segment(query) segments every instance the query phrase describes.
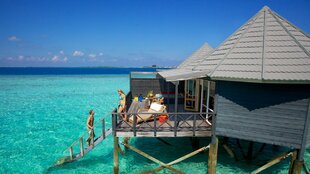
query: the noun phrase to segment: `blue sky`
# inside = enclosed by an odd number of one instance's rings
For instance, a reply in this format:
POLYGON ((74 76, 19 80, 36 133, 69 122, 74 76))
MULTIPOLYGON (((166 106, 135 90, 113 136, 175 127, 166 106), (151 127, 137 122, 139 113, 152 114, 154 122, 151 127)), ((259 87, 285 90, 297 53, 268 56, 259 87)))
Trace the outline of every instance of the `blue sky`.
POLYGON ((155 64, 163 66, 170 66, 177 65, 181 62, 204 43, 208 42, 212 47, 216 47, 264 6, 268 6, 273 10, 306 32, 310 34, 310 0, 223 0, 219 1, 203 0, 112 0, 108 1, 102 0, 98 1, 92 0, 87 1, 69 0, 19 0, 0 0, 0 67, 39 67, 68 67, 91 66, 113 66, 136 67, 155 64))

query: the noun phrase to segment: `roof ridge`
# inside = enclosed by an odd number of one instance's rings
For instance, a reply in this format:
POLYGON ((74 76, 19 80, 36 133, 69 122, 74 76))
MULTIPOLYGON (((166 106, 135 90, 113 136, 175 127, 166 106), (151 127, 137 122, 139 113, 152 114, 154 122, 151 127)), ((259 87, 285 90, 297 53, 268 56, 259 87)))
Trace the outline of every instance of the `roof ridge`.
MULTIPOLYGON (((276 20, 280 25, 287 33, 295 42, 308 56, 310 59, 310 54, 306 48, 301 44, 289 30, 284 25, 277 17, 278 17, 284 21, 285 22, 286 22, 290 25, 291 25, 286 19, 282 17, 283 18, 280 18, 280 15, 277 15, 275 14, 270 10, 271 13, 270 13, 276 20)), ((292 26, 296 29, 293 25, 292 26)), ((305 35, 308 37, 310 36, 305 35)), ((298 30, 300 31, 299 28, 298 30)), ((302 33, 304 34, 303 31, 302 33)))
POLYGON ((194 56, 198 54, 200 55, 200 54, 203 50, 207 50, 207 52, 210 52, 214 50, 214 48, 213 48, 206 42, 200 47, 198 48, 200 49, 195 50, 192 54, 185 59, 181 64, 176 67, 181 68, 183 68, 185 64, 186 65, 189 61, 190 63, 193 57, 194 56))
POLYGON ((286 19, 274 11, 271 10, 273 13, 274 14, 281 19, 286 22, 300 32, 306 36, 310 38, 310 35, 306 33, 298 27, 290 22, 286 19))
POLYGON ((217 69, 221 64, 227 57, 228 54, 233 50, 240 40, 248 30, 255 22, 261 14, 262 12, 262 10, 260 10, 254 17, 250 18, 251 19, 247 22, 229 37, 228 39, 232 37, 235 33, 239 31, 242 27, 250 22, 251 22, 247 28, 243 31, 241 35, 236 42, 229 50, 219 62, 216 66, 209 74, 209 76, 213 76, 212 75, 217 69))
POLYGON ((264 19, 263 34, 263 40, 262 44, 263 42, 262 53, 262 64, 261 75, 261 79, 264 80, 265 62, 265 56, 266 48, 265 50, 266 43, 265 45, 266 31, 266 11, 267 13, 269 9, 270 10, 266 5, 263 9, 264 9, 264 19), (266 7, 268 8, 265 8, 266 7))

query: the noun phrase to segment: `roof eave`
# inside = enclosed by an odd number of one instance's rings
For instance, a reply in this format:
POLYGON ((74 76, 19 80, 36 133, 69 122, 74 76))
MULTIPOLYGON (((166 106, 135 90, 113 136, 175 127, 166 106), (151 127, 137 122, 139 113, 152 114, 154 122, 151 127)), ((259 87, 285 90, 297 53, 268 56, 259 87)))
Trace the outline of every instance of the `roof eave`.
POLYGON ((211 77, 210 80, 215 81, 228 81, 237 82, 254 83, 272 84, 310 84, 310 80, 275 80, 277 79, 271 80, 254 79, 238 78, 234 78, 216 77, 211 77))

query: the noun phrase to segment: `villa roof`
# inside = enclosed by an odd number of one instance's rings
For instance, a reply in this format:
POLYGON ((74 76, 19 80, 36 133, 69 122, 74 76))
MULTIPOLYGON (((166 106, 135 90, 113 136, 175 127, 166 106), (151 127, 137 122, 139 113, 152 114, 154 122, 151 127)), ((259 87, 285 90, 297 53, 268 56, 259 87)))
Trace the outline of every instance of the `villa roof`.
POLYGON ((265 6, 253 17, 242 26, 226 40, 204 60, 200 62, 197 66, 193 68, 193 71, 203 71, 214 80, 243 81, 270 83, 279 83, 283 82, 290 83, 310 83, 310 36, 267 7, 265 6))
POLYGON ((204 77, 206 76, 204 71, 199 71, 201 70, 195 71, 193 71, 193 68, 197 66, 201 62, 212 53, 213 49, 208 43, 206 43, 202 46, 189 57, 183 62, 175 69, 163 71, 159 72, 160 75, 166 79, 166 81, 175 81, 192 79, 204 77))

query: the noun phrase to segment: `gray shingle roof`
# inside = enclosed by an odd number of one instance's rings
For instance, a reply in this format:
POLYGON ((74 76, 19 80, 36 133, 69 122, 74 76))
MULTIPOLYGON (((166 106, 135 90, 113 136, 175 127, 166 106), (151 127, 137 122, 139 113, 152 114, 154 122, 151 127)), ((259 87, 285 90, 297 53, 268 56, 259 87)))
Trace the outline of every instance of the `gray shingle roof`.
POLYGON ((305 33, 266 6, 261 10, 227 39, 215 50, 207 58, 200 62, 197 66, 192 69, 195 71, 203 71, 213 79, 222 80, 247 81, 260 82, 270 82, 274 83, 283 82, 290 83, 303 82, 310 83, 310 37, 305 33))
POLYGON ((166 81, 176 81, 192 79, 204 77, 206 73, 203 71, 197 70, 199 71, 193 71, 192 69, 197 66, 201 62, 212 53, 213 49, 213 48, 206 43, 196 51, 182 63, 175 69, 163 71, 159 72, 160 75, 166 79, 166 81))
POLYGON ((188 69, 192 69, 196 66, 213 51, 213 48, 207 43, 206 43, 197 50, 189 57, 178 66, 178 68, 188 69))

